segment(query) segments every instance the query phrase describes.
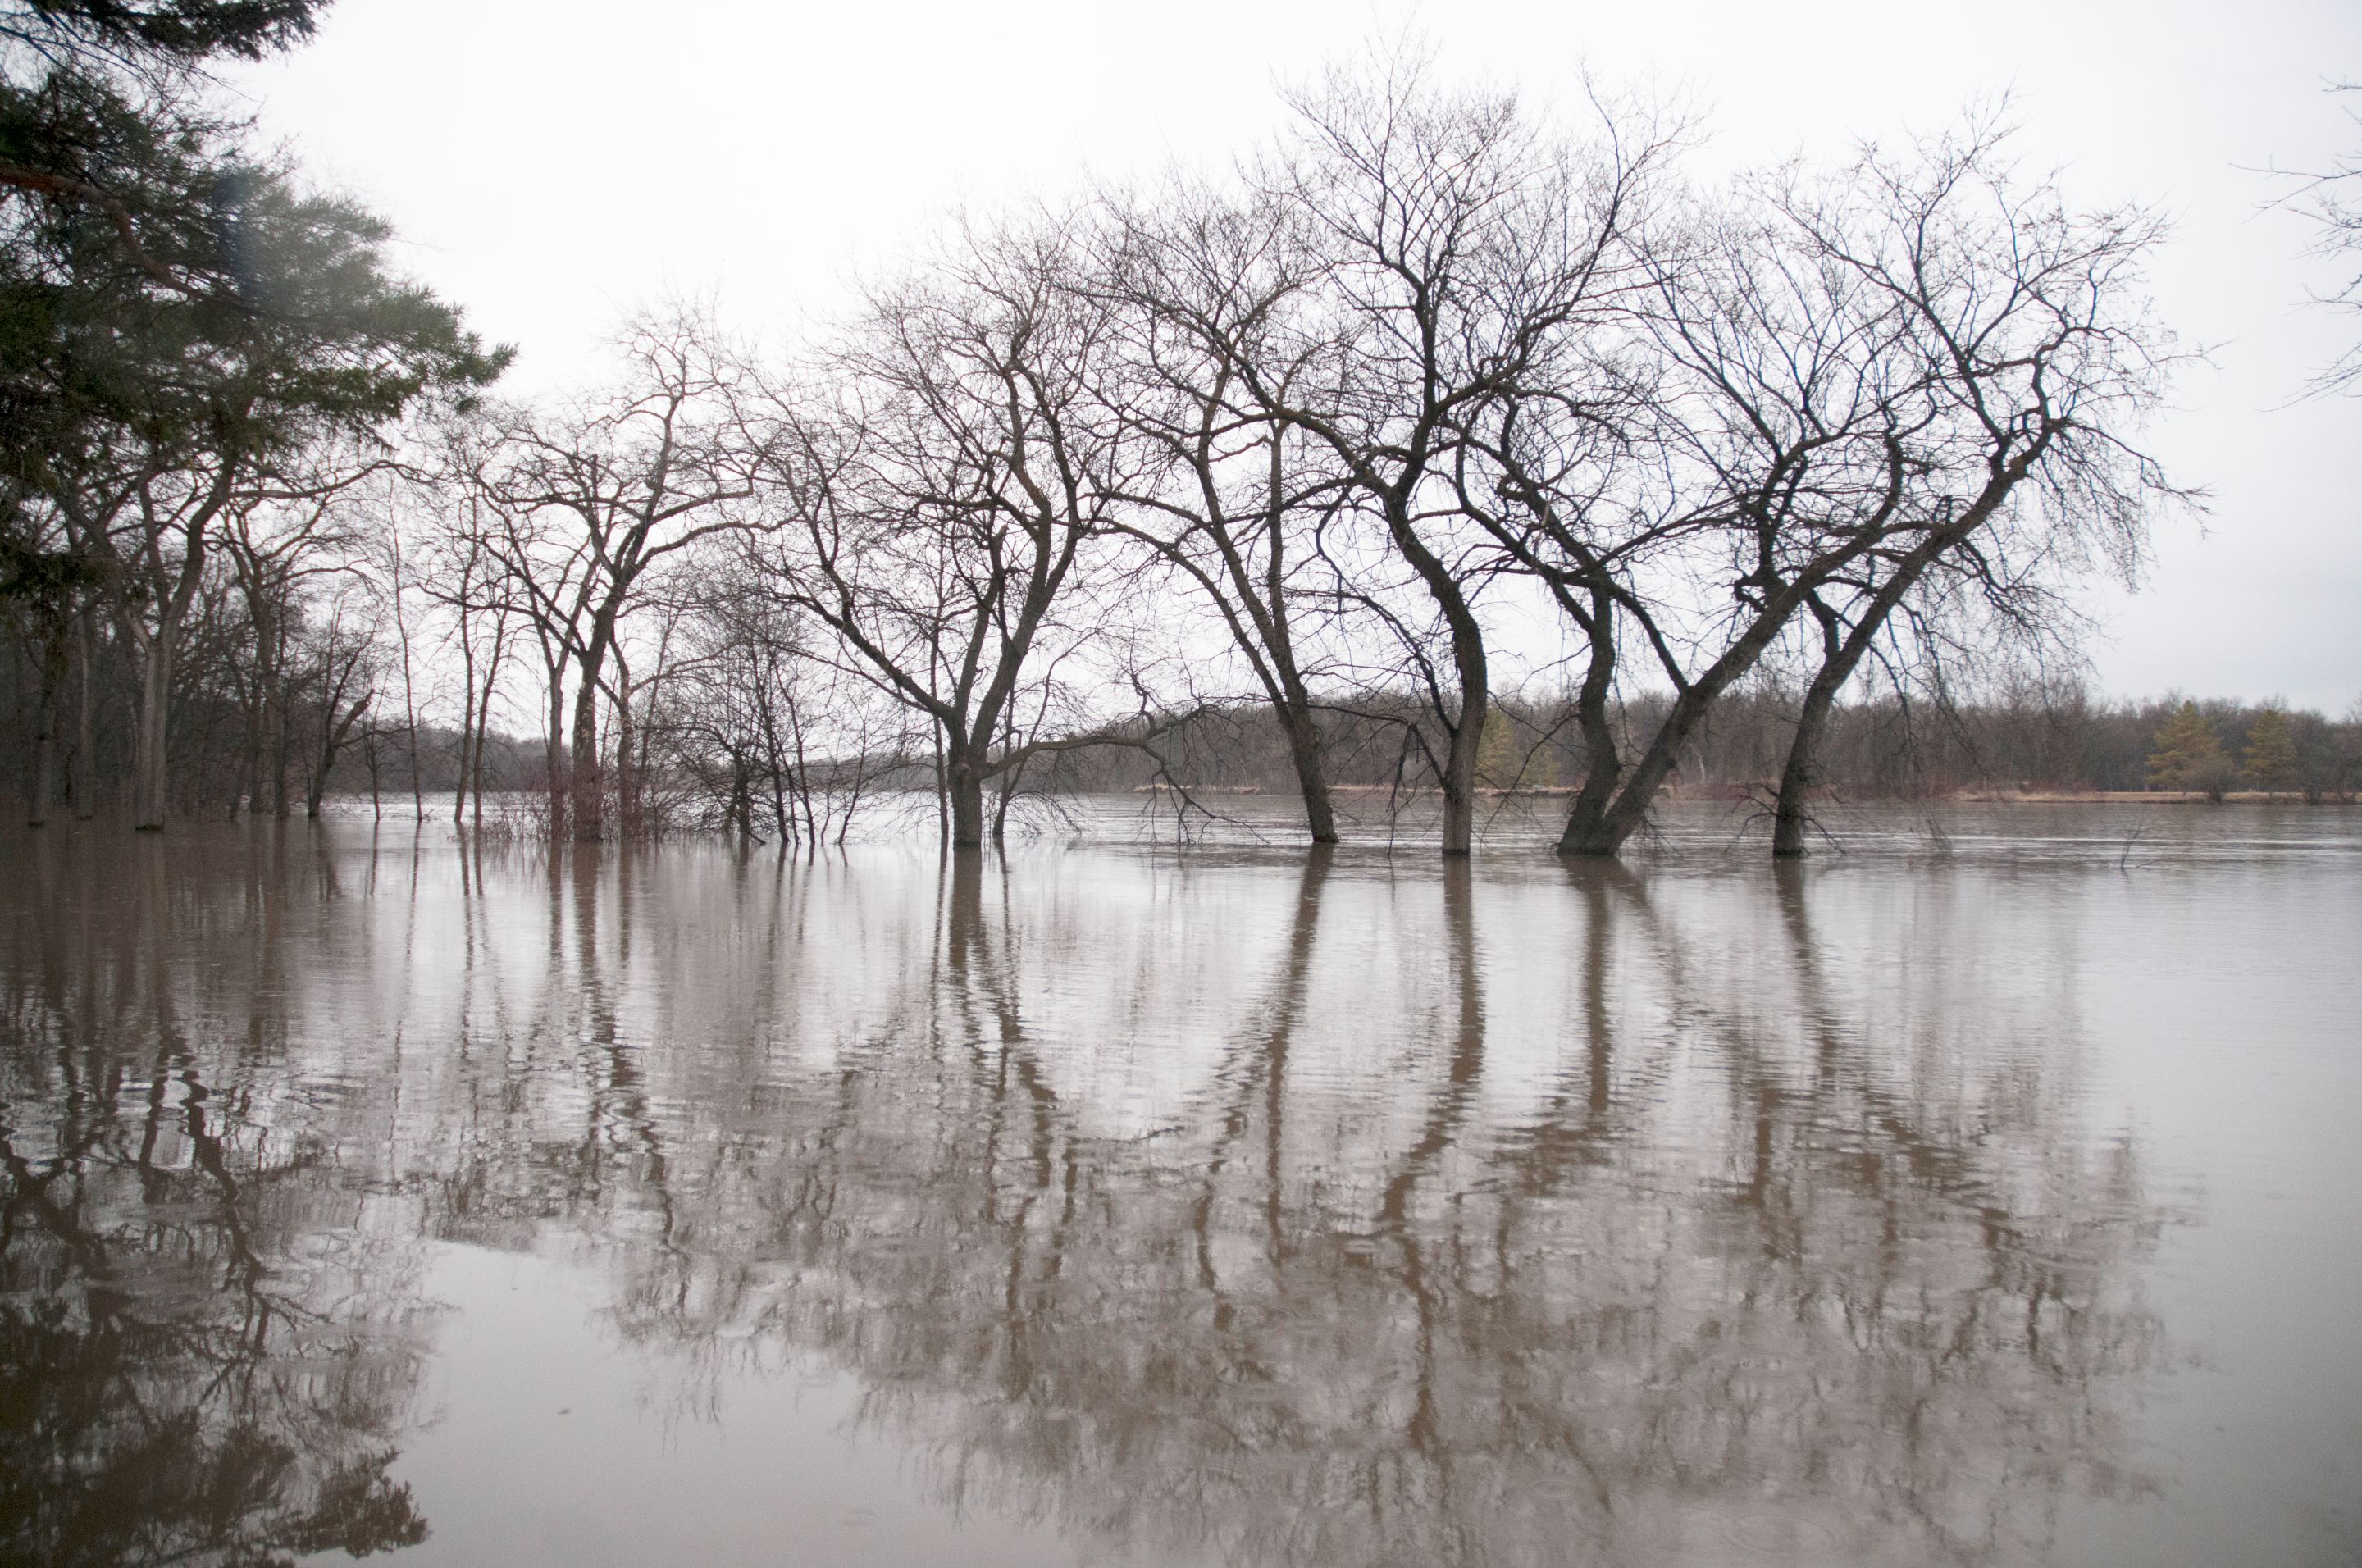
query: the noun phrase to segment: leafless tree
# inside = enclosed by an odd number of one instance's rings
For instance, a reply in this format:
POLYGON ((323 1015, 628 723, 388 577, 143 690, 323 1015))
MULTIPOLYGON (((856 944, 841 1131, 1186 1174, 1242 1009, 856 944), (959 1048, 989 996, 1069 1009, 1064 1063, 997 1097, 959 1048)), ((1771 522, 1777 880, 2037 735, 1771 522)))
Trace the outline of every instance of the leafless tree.
POLYGON ((1321 673, 1316 639, 1333 622, 1340 597, 1321 536, 1347 501, 1343 472, 1329 446, 1242 396, 1241 366, 1253 364, 1262 381, 1285 400, 1319 364, 1321 344, 1285 326, 1311 282, 1312 255, 1294 236, 1289 215, 1270 199, 1234 202, 1207 189, 1180 186, 1153 202, 1130 202, 1115 209, 1085 285, 1121 301, 1120 407, 1131 436, 1150 447, 1149 484, 1118 517, 1114 526, 1150 547, 1214 613, 1228 640, 1243 660, 1285 736, 1313 843, 1335 843, 1339 834, 1313 687, 1321 673))
POLYGON ((2191 502, 2131 440, 2161 397, 2176 354, 2149 313, 2140 267, 2163 231, 2158 219, 2136 207, 2077 214, 2049 181, 2021 184, 2007 162, 2005 139, 1988 125, 1893 159, 1872 149, 1838 180, 1814 186, 1790 177, 1769 193, 1784 237, 1810 264, 1859 280, 1896 311, 1929 408, 1908 439, 1906 528, 1860 555, 1805 595, 1820 648, 1782 778, 1774 823, 1774 855, 1801 855, 1815 747, 1835 701, 1894 614, 1933 574, 1957 576, 1996 614, 1988 623, 2036 637, 2073 614, 2040 575, 2103 561, 2127 578, 2145 554, 2147 523, 2160 503, 2191 502))
MULTIPOLYGON (((2339 155, 2325 168, 2272 171, 2288 184, 2277 204, 2294 206, 2315 224, 2310 251, 2343 273, 2331 286, 2314 292, 2313 302, 2345 316, 2362 316, 2362 149, 2339 155)), ((2362 338, 2335 356, 2307 385, 2306 395, 2352 394, 2362 391, 2362 338)), ((2362 93, 2362 83, 2342 82, 2331 83, 2329 90, 2339 94, 2362 93)), ((2362 114, 2348 110, 2349 120, 2362 131, 2362 114)))
POLYGON ((1040 753, 1097 739, 1062 702, 1058 666, 1081 655, 1088 627, 1076 613, 1087 546, 1107 533, 1120 498, 1136 488, 1135 452, 1117 418, 1094 397, 1113 335, 1109 306, 1070 284, 1070 255, 1047 223, 1030 229, 963 233, 936 272, 875 293, 861 322, 795 385, 778 390, 778 427, 766 505, 785 532, 776 578, 792 604, 834 633, 845 664, 921 715, 933 729, 947 841, 957 849, 982 845, 985 788, 1040 753))
POLYGON ((745 525, 759 456, 748 444, 739 405, 744 372, 711 323, 690 310, 633 323, 626 335, 627 382, 612 396, 557 413, 514 412, 480 475, 486 496, 505 523, 510 580, 523 592, 555 685, 570 659, 575 685, 568 763, 568 823, 575 840, 595 843, 606 828, 599 717, 607 676, 644 576, 707 536, 745 525))
POLYGON ((1447 94, 1429 83, 1418 59, 1396 57, 1374 82, 1341 74, 1293 101, 1298 126, 1291 142, 1255 171, 1254 184, 1306 248, 1305 282, 1281 330, 1264 335, 1275 358, 1207 323, 1198 328, 1209 348, 1237 379, 1241 408, 1323 445, 1360 507, 1418 581, 1449 638, 1452 688, 1438 718, 1448 739, 1440 768, 1445 854, 1468 852, 1488 685, 1486 634, 1477 599, 1496 558, 1478 547, 1452 477, 1463 436, 1493 403, 1611 317, 1628 281, 1624 239, 1672 141, 1653 124, 1629 135, 1604 113, 1600 133, 1578 146, 1538 125, 1504 94, 1447 94))

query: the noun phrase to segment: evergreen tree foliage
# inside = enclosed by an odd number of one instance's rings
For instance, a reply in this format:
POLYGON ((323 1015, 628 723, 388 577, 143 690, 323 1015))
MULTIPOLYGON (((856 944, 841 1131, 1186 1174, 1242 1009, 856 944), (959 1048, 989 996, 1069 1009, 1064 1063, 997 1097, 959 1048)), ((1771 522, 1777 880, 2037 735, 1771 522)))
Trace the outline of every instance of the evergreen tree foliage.
POLYGON ((2299 776, 2299 756, 2287 713, 2277 706, 2267 707, 2252 724, 2243 763, 2251 782, 2269 791, 2292 787, 2299 776))
POLYGON ((2184 701, 2158 730, 2147 765, 2150 786, 2178 790, 2204 790, 2217 797, 2228 785, 2231 767, 2214 727, 2192 701, 2184 701))

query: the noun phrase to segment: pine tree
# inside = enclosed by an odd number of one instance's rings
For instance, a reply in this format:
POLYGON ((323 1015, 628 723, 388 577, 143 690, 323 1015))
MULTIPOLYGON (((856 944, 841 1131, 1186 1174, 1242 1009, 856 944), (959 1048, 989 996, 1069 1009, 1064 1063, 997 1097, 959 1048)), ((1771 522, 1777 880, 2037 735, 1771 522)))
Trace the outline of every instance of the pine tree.
POLYGON ((2299 758, 2286 713, 2276 706, 2266 708, 2252 726, 2244 759, 2245 767, 2252 781, 2266 790, 2274 791, 2293 785, 2298 771, 2299 758))
POLYGON ((2218 798, 2229 781, 2230 761, 2212 723, 2200 712, 2194 701, 2184 701, 2158 730, 2147 765, 2150 786, 2179 790, 2202 789, 2218 798))
POLYGON ((1480 785, 1498 789, 1513 788, 1518 784, 1520 764, 1514 722, 1500 709, 1493 706, 1486 712, 1479 745, 1477 769, 1480 785))

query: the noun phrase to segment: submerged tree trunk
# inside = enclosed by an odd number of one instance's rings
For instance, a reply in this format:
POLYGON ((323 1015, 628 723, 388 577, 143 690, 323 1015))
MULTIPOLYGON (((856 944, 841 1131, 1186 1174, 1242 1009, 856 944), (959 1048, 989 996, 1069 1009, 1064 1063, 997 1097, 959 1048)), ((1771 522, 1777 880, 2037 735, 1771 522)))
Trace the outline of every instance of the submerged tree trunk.
POLYGON ((172 641, 168 624, 148 639, 140 663, 140 690, 135 734, 135 830, 160 831, 166 825, 169 810, 169 778, 167 751, 172 641))
POLYGON ((267 700, 266 733, 269 737, 273 818, 283 822, 292 816, 289 775, 292 763, 293 734, 288 722, 288 701, 283 679, 273 679, 267 700))
POLYGON ((582 655, 572 725, 568 802, 572 839, 578 843, 599 843, 605 834, 603 767, 600 753, 597 715, 601 689, 600 678, 613 638, 613 622, 602 616, 594 625, 590 644, 582 655))
POLYGON ((619 668, 619 692, 614 703, 613 734, 615 754, 614 778, 616 810, 614 823, 615 835, 621 840, 635 837, 640 826, 635 784, 635 730, 630 704, 628 672, 619 668))
POLYGON ((1487 705, 1481 668, 1473 687, 1464 684, 1457 723, 1451 730, 1442 783, 1444 813, 1440 850, 1446 856, 1465 856, 1472 853, 1479 742, 1487 705))
POLYGON ((1439 710, 1437 718, 1448 727, 1449 741, 1440 779, 1444 804, 1440 852, 1448 857, 1471 854, 1478 757, 1488 701, 1487 658, 1482 628, 1461 582, 1449 566, 1421 541, 1410 519, 1407 494, 1399 491, 1386 497, 1387 524, 1397 550, 1419 576, 1450 629, 1454 673, 1460 690, 1457 717, 1447 720, 1439 710))
MULTIPOLYGON (((329 707, 323 716, 323 736, 320 753, 309 778, 306 790, 306 817, 316 821, 321 815, 326 788, 339 753, 348 742, 353 729, 370 706, 374 692, 366 691, 353 701, 339 719, 335 704, 337 692, 332 690, 329 707)), ((337 684, 339 690, 345 683, 341 680, 337 684)))
POLYGON ((1779 859, 1801 857, 1805 853, 1805 836, 1807 821, 1805 798, 1815 780, 1814 758, 1818 738, 1834 701, 1837 685, 1825 687, 1817 677, 1806 697, 1783 768, 1774 812, 1772 854, 1779 859))
POLYGON ((95 704, 94 690, 95 634, 93 613, 85 608, 76 630, 75 654, 78 666, 79 704, 76 743, 68 778, 75 820, 89 821, 94 814, 94 767, 95 704))
POLYGON ((578 843, 597 843, 602 838, 604 827, 602 767, 599 752, 596 702, 598 690, 591 672, 586 668, 576 703, 571 734, 567 784, 567 809, 572 839, 578 843))
POLYGON ((61 672, 54 642, 42 659, 41 679, 33 739, 27 823, 31 827, 45 826, 50 808, 61 672))
POLYGON ((1332 796, 1326 778, 1319 734, 1310 712, 1290 701, 1278 704, 1280 717, 1306 812, 1308 831, 1315 845, 1332 845, 1339 840, 1332 796))
POLYGON ((564 727, 563 665, 548 669, 548 710, 545 745, 546 787, 547 797, 548 832, 553 842, 564 835, 568 783, 563 742, 564 727))
POLYGON ((984 838, 984 820, 983 780, 973 769, 955 760, 947 771, 946 788, 949 799, 952 847, 956 850, 981 849, 984 838))
POLYGON ((1816 780, 1816 748, 1837 695, 1849 680, 1884 624, 1907 595, 1942 557, 1981 525, 2018 480, 2006 470, 1956 525, 1932 532, 1894 565, 1887 580, 1860 612, 1850 631, 1842 631, 1842 622, 1815 597, 1810 603, 1822 621, 1825 651, 1824 663, 1808 688, 1783 770, 1775 813, 1773 852, 1776 858, 1797 857, 1805 853, 1805 794, 1816 780))
MULTIPOLYGON (((1610 789, 1593 790, 1589 778, 1577 799, 1557 847, 1560 854, 1572 856, 1614 856, 1645 823, 1654 800, 1673 772, 1683 745, 1694 734, 1724 691, 1755 664, 1813 586, 1792 583, 1769 596, 1744 634, 1709 668, 1683 688, 1647 748, 1610 789)), ((1821 581, 1835 569, 1819 573, 1821 581)))

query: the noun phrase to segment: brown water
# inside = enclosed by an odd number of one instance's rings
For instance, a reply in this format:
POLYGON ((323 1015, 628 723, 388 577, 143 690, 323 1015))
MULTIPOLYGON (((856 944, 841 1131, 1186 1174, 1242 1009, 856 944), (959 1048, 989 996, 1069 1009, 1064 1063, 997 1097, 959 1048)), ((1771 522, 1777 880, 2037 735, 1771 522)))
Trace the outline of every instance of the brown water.
POLYGON ((1683 815, 1631 868, 1561 867, 1508 824, 1471 870, 1363 845, 1321 860, 1255 838, 1251 815, 1185 852, 1143 843, 1114 807, 979 865, 886 844, 812 865, 683 844, 619 856, 484 851, 370 824, 179 830, 160 843, 79 829, 0 838, 0 1558, 18 1562, 242 1562, 395 1547, 400 1563, 2312 1564, 2362 1561, 2362 822, 2351 812, 2256 808, 1859 813, 1843 829, 1851 853, 1777 876, 1712 812, 1683 815))

